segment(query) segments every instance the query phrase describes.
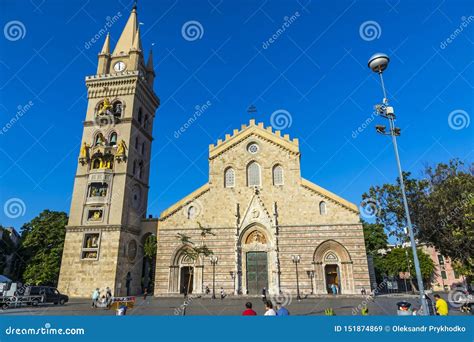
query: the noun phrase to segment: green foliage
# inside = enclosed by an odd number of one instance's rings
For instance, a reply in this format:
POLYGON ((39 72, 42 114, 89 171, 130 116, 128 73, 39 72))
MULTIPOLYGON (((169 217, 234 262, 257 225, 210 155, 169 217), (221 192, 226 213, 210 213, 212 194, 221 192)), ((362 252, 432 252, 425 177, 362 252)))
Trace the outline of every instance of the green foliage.
MULTIPOLYGON (((409 272, 413 277, 415 274, 415 270, 413 260, 413 253, 411 248, 395 248, 388 252, 383 259, 383 266, 385 271, 387 275, 392 276, 398 276, 400 272, 409 272)), ((435 270, 435 266, 430 256, 422 251, 421 249, 417 249, 418 258, 419 260, 422 277, 425 282, 429 282, 435 270)))
POLYGON ((474 170, 473 165, 467 167, 458 160, 452 160, 447 164, 440 163, 435 168, 427 167, 425 173, 429 181, 429 195, 426 200, 423 218, 417 224, 419 238, 435 247, 442 255, 450 257, 459 272, 467 277, 474 275, 474 170))
POLYGON ((58 280, 63 248, 65 235, 65 228, 68 218, 66 213, 45 210, 22 227, 21 244, 20 253, 24 263, 23 282, 36 285, 56 285, 58 280))
POLYGON ((144 248, 144 257, 147 258, 152 259, 156 256, 157 246, 157 240, 155 235, 149 235, 145 240, 143 248, 144 248))
POLYGON ((335 313, 333 309, 332 308, 329 308, 325 309, 325 315, 328 316, 335 316, 335 313))
POLYGON ((386 249, 388 241, 387 235, 384 230, 384 226, 381 224, 371 224, 363 221, 363 229, 365 242, 366 250, 368 254, 373 256, 378 255, 378 251, 382 249, 386 249))
MULTIPOLYGON (((474 276, 474 167, 472 163, 468 168, 460 160, 454 159, 447 164, 441 163, 433 167, 426 167, 423 180, 412 178, 410 173, 404 172, 403 174, 410 213, 415 233, 418 241, 433 246, 443 255, 451 259, 455 268, 459 273, 469 277, 474 276)), ((400 181, 397 177, 396 183, 370 187, 369 191, 362 195, 363 200, 372 198, 377 204, 375 221, 384 227, 389 236, 397 237, 398 242, 406 242, 407 238, 404 229, 407 225, 400 187, 400 181)), ((366 242, 369 253, 379 239, 371 237, 368 230, 365 236, 370 240, 366 242)))
POLYGON ((362 308, 361 311, 362 316, 367 316, 369 312, 368 306, 367 308, 366 306, 362 308))

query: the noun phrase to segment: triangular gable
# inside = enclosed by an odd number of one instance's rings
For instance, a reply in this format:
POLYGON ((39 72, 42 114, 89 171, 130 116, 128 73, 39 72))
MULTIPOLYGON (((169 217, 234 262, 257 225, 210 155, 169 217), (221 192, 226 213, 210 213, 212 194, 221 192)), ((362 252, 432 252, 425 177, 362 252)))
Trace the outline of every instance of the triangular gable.
POLYGON ((299 154, 299 143, 297 137, 291 140, 289 135, 285 134, 282 138, 280 130, 273 131, 273 127, 269 126, 265 128, 263 123, 256 124, 254 119, 251 119, 248 126, 243 124, 240 130, 234 128, 233 135, 226 134, 224 141, 220 139, 218 140, 216 145, 212 144, 209 147, 209 159, 212 159, 216 157, 252 135, 256 135, 263 139, 280 146, 292 153, 299 154))
POLYGON ((273 226, 273 221, 270 212, 268 211, 258 193, 258 190, 256 190, 250 201, 244 214, 241 221, 240 228, 244 228, 250 225, 255 223, 259 223, 267 227, 273 226))
POLYGON ((170 216, 184 207, 188 204, 195 200, 209 190, 210 186, 207 182, 206 184, 196 190, 182 199, 166 209, 161 214, 159 218, 161 220, 163 220, 170 216))

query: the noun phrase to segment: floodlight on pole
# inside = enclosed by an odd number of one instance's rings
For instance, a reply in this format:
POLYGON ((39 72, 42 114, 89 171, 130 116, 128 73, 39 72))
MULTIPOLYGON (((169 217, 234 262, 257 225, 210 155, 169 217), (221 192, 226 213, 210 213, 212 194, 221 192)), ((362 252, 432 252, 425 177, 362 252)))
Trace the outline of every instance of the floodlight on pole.
POLYGON ((407 229, 409 234, 413 256, 415 270, 420 297, 420 300, 424 315, 429 315, 429 311, 427 301, 425 295, 423 281, 418 256, 416 246, 416 242, 414 234, 406 196, 405 187, 396 138, 401 132, 400 128, 395 127, 395 116, 393 107, 389 106, 387 94, 382 74, 387 69, 390 59, 386 54, 380 53, 376 53, 369 58, 368 66, 371 70, 379 75, 383 92, 383 103, 375 106, 375 113, 380 116, 388 119, 390 126, 389 132, 385 132, 385 126, 379 125, 376 126, 376 131, 381 134, 386 135, 390 135, 392 139, 398 170, 403 201, 407 224, 407 229))

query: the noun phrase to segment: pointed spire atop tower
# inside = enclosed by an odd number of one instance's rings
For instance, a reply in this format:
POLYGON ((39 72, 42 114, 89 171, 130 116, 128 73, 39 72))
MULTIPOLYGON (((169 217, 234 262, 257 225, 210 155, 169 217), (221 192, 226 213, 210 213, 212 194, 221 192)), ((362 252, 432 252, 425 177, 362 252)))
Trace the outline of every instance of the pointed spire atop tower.
POLYGON ((100 53, 100 55, 110 54, 110 33, 107 33, 106 40, 105 38, 104 44, 100 53))
MULTIPOLYGON (((113 55, 118 55, 122 53, 128 53, 132 48, 134 44, 135 37, 137 36, 138 28, 136 5, 136 3, 132 10, 129 18, 119 39, 116 45, 114 50, 113 55)), ((138 41, 137 45, 141 47, 140 37, 138 33, 138 41)))
POLYGON ((151 48, 150 50, 147 62, 147 68, 149 71, 153 71, 154 69, 153 56, 153 52, 151 48))

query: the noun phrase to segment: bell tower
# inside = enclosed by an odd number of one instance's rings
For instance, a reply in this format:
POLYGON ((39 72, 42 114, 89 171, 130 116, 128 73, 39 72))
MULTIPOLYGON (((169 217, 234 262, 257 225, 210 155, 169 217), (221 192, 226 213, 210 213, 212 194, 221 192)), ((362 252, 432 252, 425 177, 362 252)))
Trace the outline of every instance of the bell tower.
POLYGON ((160 101, 153 89, 155 75, 151 51, 145 64, 135 5, 113 51, 110 47, 110 36, 107 35, 98 57, 97 74, 86 77, 88 103, 70 210, 58 287, 63 292, 73 297, 89 297, 94 289, 110 287, 115 296, 141 293, 141 264, 140 248, 141 220, 146 217, 153 122, 160 101))

